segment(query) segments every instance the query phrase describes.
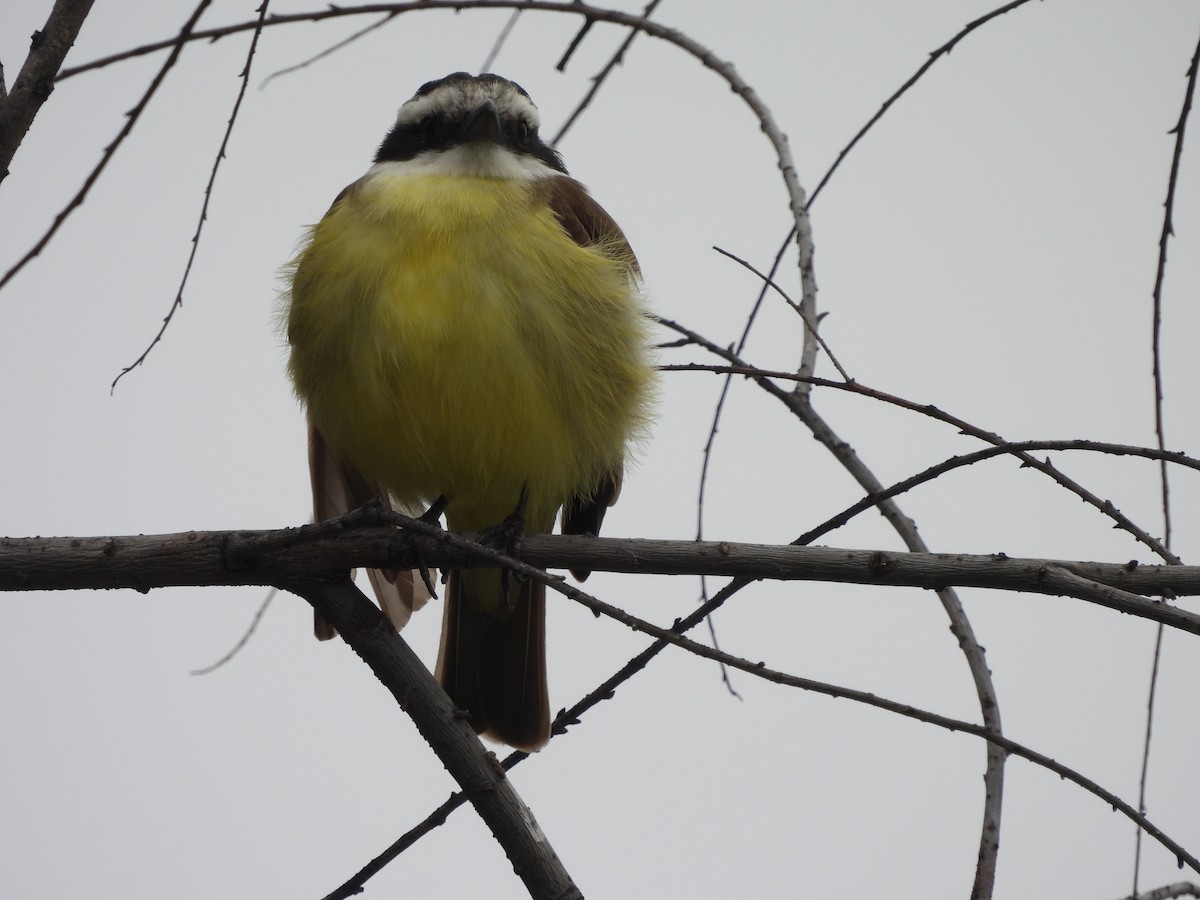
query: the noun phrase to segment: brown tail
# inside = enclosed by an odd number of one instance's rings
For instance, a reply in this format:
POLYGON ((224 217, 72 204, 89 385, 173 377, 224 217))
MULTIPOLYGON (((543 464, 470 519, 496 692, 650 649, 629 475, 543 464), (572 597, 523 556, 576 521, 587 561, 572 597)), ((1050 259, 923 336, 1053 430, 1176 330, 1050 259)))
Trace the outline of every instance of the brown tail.
POLYGON ((510 577, 511 613, 503 617, 483 610, 495 610, 501 590, 501 573, 493 570, 450 571, 437 669, 438 679, 458 708, 466 711, 476 732, 514 747, 532 752, 548 742, 550 721, 545 659, 545 585, 510 577))

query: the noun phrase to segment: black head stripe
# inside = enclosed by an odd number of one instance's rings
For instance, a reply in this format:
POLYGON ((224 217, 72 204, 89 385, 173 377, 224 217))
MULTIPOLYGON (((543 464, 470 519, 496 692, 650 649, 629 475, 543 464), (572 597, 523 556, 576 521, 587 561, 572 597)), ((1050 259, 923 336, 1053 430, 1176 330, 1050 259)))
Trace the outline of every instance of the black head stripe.
POLYGON ((537 132, 537 115, 529 95, 516 83, 495 74, 474 76, 464 72, 456 72, 437 80, 426 82, 402 108, 395 125, 384 139, 375 157, 375 162, 410 160, 424 153, 449 150, 462 140, 459 127, 483 99, 492 98, 499 109, 502 133, 499 143, 514 153, 538 159, 554 170, 566 173, 566 169, 557 153, 540 139, 537 132), (529 104, 513 100, 514 92, 529 104), (433 100, 424 99, 438 94, 433 100))

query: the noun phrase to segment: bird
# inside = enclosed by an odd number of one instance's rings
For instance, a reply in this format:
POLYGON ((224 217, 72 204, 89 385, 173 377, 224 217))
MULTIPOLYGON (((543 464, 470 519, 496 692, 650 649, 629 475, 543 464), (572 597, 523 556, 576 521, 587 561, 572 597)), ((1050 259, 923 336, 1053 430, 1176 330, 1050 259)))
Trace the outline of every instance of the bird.
MULTIPOLYGON (((499 75, 457 72, 424 84, 400 108, 366 173, 343 190, 319 223, 309 229, 287 270, 284 314, 290 379, 306 412, 315 521, 320 521, 375 500, 415 514, 442 506, 449 531, 488 531, 518 515, 523 534, 549 533, 560 513, 563 533, 598 534, 606 512, 620 493, 626 458, 648 431, 655 383, 639 263, 619 225, 568 172, 560 155, 539 136, 540 113, 522 86, 499 75)), ((545 586, 494 568, 449 570, 436 674, 450 698, 479 735, 529 752, 541 748, 551 736, 545 652, 545 586)), ((370 571, 378 602, 398 629, 429 596, 415 572, 370 571)), ((316 637, 328 640, 336 631, 317 614, 316 637)))

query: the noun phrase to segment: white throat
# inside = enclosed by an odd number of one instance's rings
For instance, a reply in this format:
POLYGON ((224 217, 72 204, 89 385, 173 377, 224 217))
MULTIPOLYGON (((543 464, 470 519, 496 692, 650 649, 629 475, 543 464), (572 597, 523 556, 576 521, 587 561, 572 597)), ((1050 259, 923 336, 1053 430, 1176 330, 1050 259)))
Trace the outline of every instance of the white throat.
POLYGON ((395 176, 430 175, 445 175, 531 181, 563 174, 538 158, 524 154, 518 154, 507 148, 488 141, 474 141, 443 150, 427 151, 409 160, 380 162, 373 165, 368 174, 389 174, 395 176))

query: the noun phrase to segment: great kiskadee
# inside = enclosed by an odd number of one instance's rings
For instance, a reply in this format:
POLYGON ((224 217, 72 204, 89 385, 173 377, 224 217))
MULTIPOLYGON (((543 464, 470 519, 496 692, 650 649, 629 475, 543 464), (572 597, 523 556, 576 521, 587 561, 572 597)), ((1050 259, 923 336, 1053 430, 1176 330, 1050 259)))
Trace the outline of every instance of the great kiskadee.
MULTIPOLYGON (((315 518, 319 521, 377 498, 414 512, 444 497, 448 529, 473 532, 498 525, 524 500, 524 528, 529 533, 549 533, 561 508, 564 533, 598 533, 606 509, 618 498, 627 444, 645 428, 652 378, 636 260, 618 225, 567 172, 558 154, 540 139, 538 111, 522 87, 497 75, 457 73, 425 84, 403 105, 366 174, 342 191, 322 221, 311 230, 292 266, 287 322, 291 378, 307 410, 315 518)), ((437 669, 441 684, 479 733, 519 748, 536 749, 550 737, 544 641, 544 586, 490 568, 450 571, 437 669)), ((380 603, 398 629, 426 598, 422 582, 410 572, 371 572, 380 603)), ((334 630, 317 616, 317 637, 332 638, 334 630)))

